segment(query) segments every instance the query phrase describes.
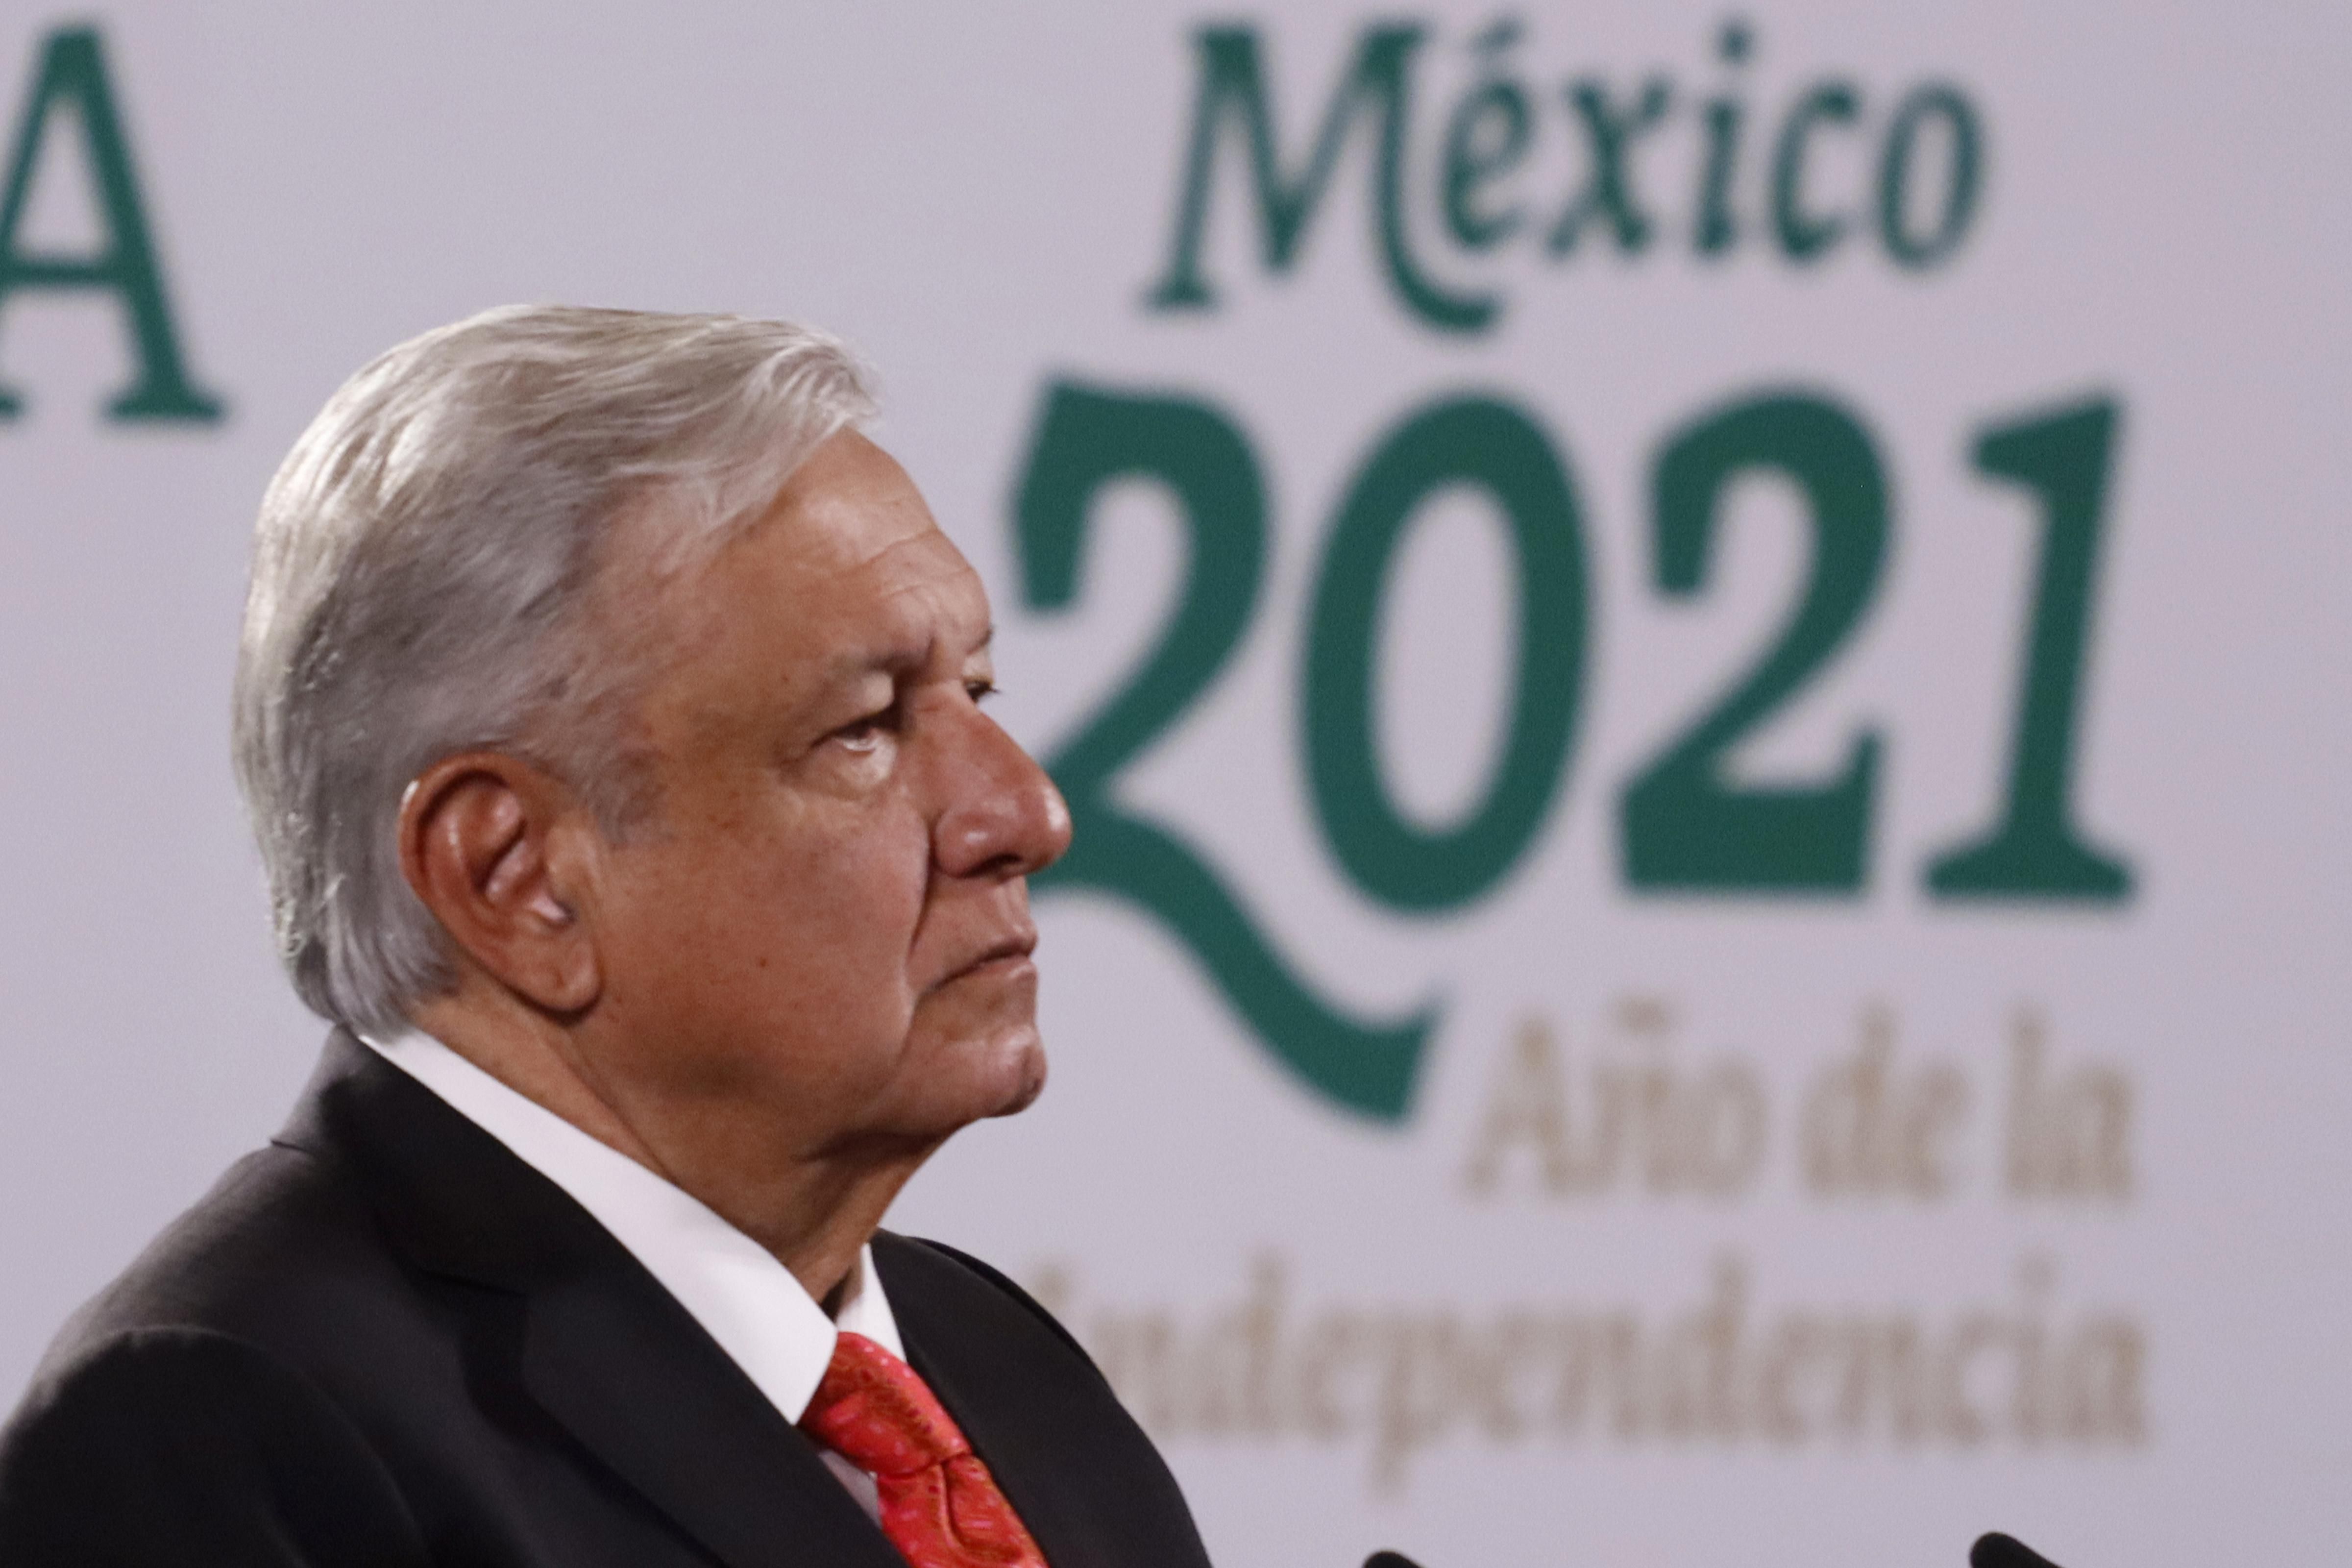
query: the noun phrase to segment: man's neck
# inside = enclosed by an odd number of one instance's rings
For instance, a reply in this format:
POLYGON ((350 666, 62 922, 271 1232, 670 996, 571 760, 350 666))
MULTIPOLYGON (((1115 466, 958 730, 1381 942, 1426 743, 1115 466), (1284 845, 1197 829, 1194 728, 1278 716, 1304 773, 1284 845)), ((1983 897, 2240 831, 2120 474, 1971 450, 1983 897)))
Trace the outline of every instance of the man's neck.
POLYGON ((429 1001, 415 1013, 417 1026, 493 1078, 696 1198, 774 1256, 828 1312, 897 1194, 935 1147, 858 1151, 778 1163, 769 1170, 713 1172, 687 1138, 635 1124, 624 1110, 625 1100, 598 1082, 593 1068, 568 1031, 551 1020, 475 1006, 463 994, 429 1001))

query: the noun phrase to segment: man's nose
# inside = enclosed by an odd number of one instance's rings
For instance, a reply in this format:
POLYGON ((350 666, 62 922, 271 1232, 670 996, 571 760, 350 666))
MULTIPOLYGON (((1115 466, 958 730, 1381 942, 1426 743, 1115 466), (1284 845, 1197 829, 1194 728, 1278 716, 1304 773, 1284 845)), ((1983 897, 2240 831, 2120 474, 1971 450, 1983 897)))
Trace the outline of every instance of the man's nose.
POLYGON ((1045 868, 1067 849, 1071 835, 1070 815, 1061 794, 1040 765, 990 717, 973 710, 963 716, 948 773, 948 803, 934 828, 934 855, 941 870, 951 876, 1025 876, 1045 868))

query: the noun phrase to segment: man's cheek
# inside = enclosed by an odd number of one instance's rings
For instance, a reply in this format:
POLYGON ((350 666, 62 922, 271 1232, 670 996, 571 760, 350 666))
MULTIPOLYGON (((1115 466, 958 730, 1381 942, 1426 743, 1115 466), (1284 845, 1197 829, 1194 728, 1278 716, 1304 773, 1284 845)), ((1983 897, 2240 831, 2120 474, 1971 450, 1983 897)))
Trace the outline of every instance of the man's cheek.
POLYGON ((928 832, 904 812, 893 812, 877 820, 870 817, 856 823, 856 831, 811 844, 809 855, 791 864, 776 891, 784 898, 806 909, 821 910, 825 918, 875 933, 898 932, 899 946, 920 921, 932 869, 928 832))

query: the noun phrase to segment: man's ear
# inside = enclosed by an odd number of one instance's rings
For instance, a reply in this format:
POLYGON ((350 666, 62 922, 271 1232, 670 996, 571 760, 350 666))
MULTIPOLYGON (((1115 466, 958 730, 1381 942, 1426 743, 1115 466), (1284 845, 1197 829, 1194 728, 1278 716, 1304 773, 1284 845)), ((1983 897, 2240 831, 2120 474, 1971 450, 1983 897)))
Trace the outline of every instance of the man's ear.
POLYGON ((416 779, 404 796, 398 826, 402 868, 410 886, 472 962, 528 1003, 551 1014, 574 1014, 593 1004, 602 991, 602 974, 590 921, 583 919, 581 835, 593 833, 575 796, 551 774, 508 754, 485 752, 446 757, 416 779))

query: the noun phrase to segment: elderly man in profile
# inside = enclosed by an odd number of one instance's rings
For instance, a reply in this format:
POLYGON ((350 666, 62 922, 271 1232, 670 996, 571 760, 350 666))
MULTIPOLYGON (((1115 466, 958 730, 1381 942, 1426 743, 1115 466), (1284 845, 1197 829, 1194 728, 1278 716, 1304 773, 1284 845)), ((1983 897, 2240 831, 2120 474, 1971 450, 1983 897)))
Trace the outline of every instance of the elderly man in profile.
POLYGON ((832 338, 780 322, 531 307, 493 311, 394 348, 341 389, 290 453, 263 503, 236 691, 236 753, 294 985, 336 1028, 292 1119, 67 1327, 0 1440, 0 1561, 9 1564, 772 1564, 1201 1568, 1206 1560, 1173 1479, 1074 1342, 1019 1289, 976 1259, 877 1228, 902 1184, 958 1128, 1026 1107, 1044 1083, 1025 879, 1066 847, 1069 819, 1049 780, 988 716, 991 621, 982 588, 898 464, 858 431, 873 409, 855 363, 832 338))

